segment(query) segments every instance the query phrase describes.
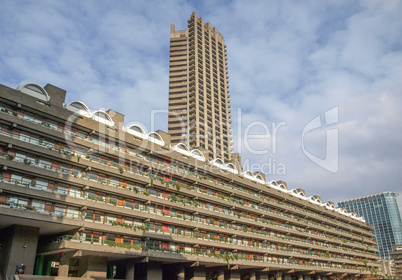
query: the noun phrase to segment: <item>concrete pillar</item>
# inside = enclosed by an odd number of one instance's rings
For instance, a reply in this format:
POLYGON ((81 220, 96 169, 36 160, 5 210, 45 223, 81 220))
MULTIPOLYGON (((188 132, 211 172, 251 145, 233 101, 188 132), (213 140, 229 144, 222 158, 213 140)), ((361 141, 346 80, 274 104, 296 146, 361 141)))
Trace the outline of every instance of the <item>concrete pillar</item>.
POLYGON ((305 280, 303 278, 303 274, 298 274, 298 280, 305 280))
POLYGON ((283 278, 285 280, 291 280, 291 275, 289 274, 285 274, 283 278))
POLYGON ((280 280, 284 279, 284 275, 283 272, 277 272, 275 275, 276 280, 280 280))
POLYGON ((78 276, 82 278, 106 278, 107 276, 107 257, 95 256, 84 256, 79 258, 79 267, 78 276))
POLYGON ((134 278, 136 280, 162 280, 163 271, 163 267, 161 263, 155 262, 148 262, 144 263, 138 263, 135 265, 134 278))
POLYGON ((254 272, 250 272, 250 280, 256 280, 257 278, 256 277, 256 273, 254 272))
POLYGON ((162 276, 163 272, 162 265, 159 263, 154 262, 150 262, 148 263, 147 276, 147 280, 162 280, 162 276))
POLYGON ((322 279, 321 275, 317 275, 317 280, 322 280, 322 279))
POLYGON ((206 280, 206 272, 204 267, 200 266, 196 267, 194 267, 193 270, 193 274, 192 278, 189 279, 191 280, 206 280))
POLYGON ((134 280, 135 266, 134 262, 132 261, 128 261, 126 265, 126 280, 134 280))
POLYGON ((223 269, 221 269, 216 272, 218 272, 217 279, 218 280, 225 280, 225 274, 223 269))
POLYGON ((179 267, 178 270, 177 276, 177 280, 185 280, 185 271, 184 267, 179 267))
POLYGON ((260 275, 260 279, 258 280, 268 280, 269 278, 269 276, 267 272, 261 272, 260 275))
POLYGON ((304 275, 304 280, 311 280, 311 276, 309 275, 304 275))
POLYGON ((230 271, 230 280, 240 280, 241 278, 239 271, 230 271))
POLYGON ((34 269, 39 233, 39 228, 19 225, 13 225, 0 231, 0 242, 2 245, 2 249, 0 252, 0 270, 11 280, 16 271, 17 266, 25 265, 25 274, 34 274, 34 269))
POLYGON ((69 268, 70 260, 76 252, 74 250, 73 252, 69 252, 65 253, 62 257, 61 256, 59 262, 58 275, 60 277, 68 277, 69 268))

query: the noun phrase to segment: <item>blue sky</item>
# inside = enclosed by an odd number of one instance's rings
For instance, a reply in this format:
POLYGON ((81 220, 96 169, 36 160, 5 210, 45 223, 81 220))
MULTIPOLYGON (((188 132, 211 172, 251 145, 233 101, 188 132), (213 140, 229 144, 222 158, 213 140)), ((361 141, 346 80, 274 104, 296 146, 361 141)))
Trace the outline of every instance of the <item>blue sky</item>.
MULTIPOLYGON (((167 110, 168 100, 169 40, 170 24, 175 24, 176 29, 185 29, 191 13, 195 11, 224 35, 227 48, 235 150, 241 152, 244 163, 255 171, 259 169, 268 172, 267 180, 285 180, 290 188, 304 188, 308 195, 320 195, 323 201, 334 201, 386 191, 394 191, 402 194, 402 111, 399 107, 402 103, 402 1, 396 1, 133 1, 19 1, 3 0, 0 15, 0 83, 13 88, 20 84, 32 82, 43 86, 50 83, 67 91, 67 101, 81 100, 93 110, 100 108, 113 109, 126 115, 126 122, 138 122, 151 131, 151 110, 167 110), (325 159, 328 128, 338 133, 338 156, 329 163, 337 165, 337 172, 331 172, 311 160, 307 155, 325 159), (305 133, 302 146, 303 128, 317 116, 321 117, 322 127, 305 133), (338 122, 325 126, 325 112, 333 108, 338 109, 338 122), (244 134, 248 127, 251 134, 261 134, 269 129, 269 136, 249 140, 248 145, 244 144, 244 134), (250 150, 257 151, 269 150, 264 153, 255 153, 250 150), (280 126, 274 136, 274 126, 280 126)), ((167 130, 167 114, 157 114, 154 129, 167 130)))

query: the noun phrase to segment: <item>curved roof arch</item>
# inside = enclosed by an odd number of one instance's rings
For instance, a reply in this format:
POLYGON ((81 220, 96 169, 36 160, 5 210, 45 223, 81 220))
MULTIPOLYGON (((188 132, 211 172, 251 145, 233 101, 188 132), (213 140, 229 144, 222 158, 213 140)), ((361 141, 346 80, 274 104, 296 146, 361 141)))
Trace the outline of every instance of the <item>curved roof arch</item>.
POLYGON ((36 98, 42 100, 46 102, 50 101, 50 97, 46 90, 40 86, 36 84, 32 83, 26 83, 28 84, 20 85, 16 89, 26 94, 36 98))
POLYGON ((188 152, 190 151, 187 145, 183 143, 179 143, 174 146, 174 147, 178 149, 184 150, 184 151, 188 152))
POLYGON ((237 170, 233 163, 228 163, 227 166, 228 168, 233 170, 237 170))
POLYGON ((165 143, 162 137, 156 132, 150 132, 148 135, 148 140, 150 140, 150 141, 158 144, 162 146, 166 145, 165 144, 165 143))
POLYGON ((245 175, 247 175, 253 177, 254 177, 251 171, 249 170, 248 169, 245 173, 245 175))
POLYGON ((224 165, 224 161, 222 159, 218 158, 217 158, 213 160, 215 164, 216 163, 222 165, 224 165))
POLYGON ((255 180, 255 177, 253 173, 249 170, 248 170, 243 173, 245 177, 251 180, 255 180))
POLYGON ((98 121, 103 122, 105 121, 109 123, 113 123, 113 121, 111 117, 105 112, 101 110, 98 110, 92 113, 92 118, 98 121))
POLYGON ((226 167, 229 172, 236 174, 238 174, 239 171, 237 169, 233 163, 229 163, 225 165, 227 166, 226 167))
POLYGON ((258 174, 254 177, 258 180, 264 181, 264 178, 259 174, 258 174))
POLYGON ((192 156, 197 159, 203 161, 205 161, 205 158, 201 151, 197 149, 193 149, 192 151, 191 149, 191 156, 192 156))
POLYGON ((284 184, 280 184, 278 187, 282 190, 286 190, 287 192, 287 189, 285 185, 284 184))
POLYGON ((91 117, 92 115, 88 107, 83 102, 79 101, 73 101, 65 106, 65 108, 78 114, 81 115, 88 117, 91 117))
POLYGON ((133 135, 138 136, 145 139, 147 138, 147 135, 144 130, 140 125, 134 124, 132 125, 130 125, 126 130, 126 132, 133 135))
POLYGON ((98 110, 92 113, 92 118, 97 121, 110 125, 114 126, 114 123, 111 117, 105 112, 101 110, 98 110))

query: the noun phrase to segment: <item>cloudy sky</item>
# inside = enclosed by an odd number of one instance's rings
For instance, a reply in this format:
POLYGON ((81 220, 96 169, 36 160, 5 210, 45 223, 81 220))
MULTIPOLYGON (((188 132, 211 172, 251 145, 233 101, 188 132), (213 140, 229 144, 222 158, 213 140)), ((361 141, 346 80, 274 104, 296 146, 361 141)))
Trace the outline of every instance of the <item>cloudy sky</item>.
POLYGON ((176 29, 186 29, 188 19, 194 10, 224 35, 227 48, 235 151, 240 152, 246 168, 267 173, 267 180, 282 180, 287 182, 289 188, 304 188, 308 195, 320 195, 323 201, 337 202, 344 199, 387 191, 393 191, 401 194, 398 199, 402 208, 402 62, 402 1, 382 1, 190 1, 40 1, 3 0, 0 11, 0 83, 13 88, 20 84, 31 82, 44 86, 49 82, 67 91, 67 101, 81 100, 92 109, 111 108, 126 115, 126 122, 140 122, 148 131, 159 129, 167 131, 167 116, 163 113, 153 115, 151 110, 166 110, 168 105, 169 33, 171 24, 175 24, 176 29))

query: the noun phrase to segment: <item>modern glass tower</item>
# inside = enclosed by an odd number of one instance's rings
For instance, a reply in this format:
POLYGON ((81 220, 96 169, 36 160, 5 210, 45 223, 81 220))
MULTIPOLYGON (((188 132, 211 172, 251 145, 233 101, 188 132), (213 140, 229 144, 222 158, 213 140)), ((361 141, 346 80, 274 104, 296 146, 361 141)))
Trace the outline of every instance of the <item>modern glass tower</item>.
POLYGON ((390 254, 393 249, 393 245, 402 244, 402 222, 396 198, 399 194, 392 192, 385 192, 381 193, 354 199, 345 200, 338 203, 338 207, 345 207, 348 212, 355 211, 359 216, 363 216, 366 220, 366 222, 374 226, 374 230, 379 248, 380 257, 385 260, 391 259, 390 254))
POLYGON ((227 58, 223 35, 215 28, 211 28, 211 23, 204 23, 204 18, 198 18, 195 11, 188 21, 188 28, 184 30, 175 30, 175 26, 171 24, 170 43, 169 94, 169 116, 168 131, 171 136, 172 144, 185 143, 191 149, 196 148, 206 151, 210 159, 220 158, 224 161, 230 161, 232 157, 230 109, 227 58))

